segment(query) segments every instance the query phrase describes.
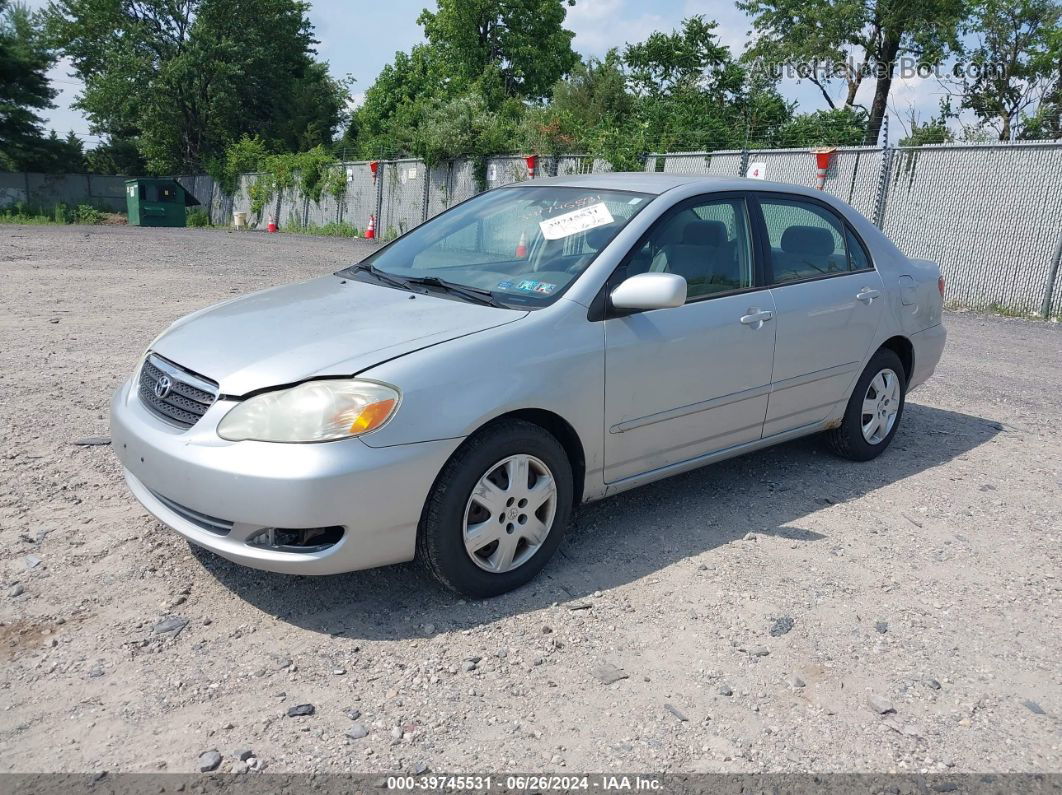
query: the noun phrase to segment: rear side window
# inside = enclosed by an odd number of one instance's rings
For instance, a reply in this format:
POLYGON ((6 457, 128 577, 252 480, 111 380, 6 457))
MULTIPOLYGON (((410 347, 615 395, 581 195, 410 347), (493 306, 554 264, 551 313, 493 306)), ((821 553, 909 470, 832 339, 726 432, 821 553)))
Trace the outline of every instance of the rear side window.
POLYGON ((773 274, 773 283, 777 284, 805 280, 869 267, 869 262, 851 268, 845 239, 846 231, 831 212, 813 203, 796 200, 761 198, 760 203, 768 237, 769 251, 773 274))
POLYGON ((846 236, 849 258, 849 264, 850 270, 855 271, 866 270, 872 267, 869 257, 865 248, 851 230, 847 228, 846 236))

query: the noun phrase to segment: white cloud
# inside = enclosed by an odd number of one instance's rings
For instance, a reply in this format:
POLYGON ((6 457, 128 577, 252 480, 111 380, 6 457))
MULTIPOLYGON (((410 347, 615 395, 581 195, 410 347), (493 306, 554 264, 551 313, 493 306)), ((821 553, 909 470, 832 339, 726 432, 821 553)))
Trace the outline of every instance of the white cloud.
POLYGON ((655 30, 668 29, 677 25, 676 21, 670 20, 657 13, 643 13, 636 16, 631 12, 625 0, 578 0, 577 4, 568 10, 565 26, 576 33, 573 45, 576 50, 586 55, 602 56, 611 47, 623 48, 626 43, 640 42, 655 30))

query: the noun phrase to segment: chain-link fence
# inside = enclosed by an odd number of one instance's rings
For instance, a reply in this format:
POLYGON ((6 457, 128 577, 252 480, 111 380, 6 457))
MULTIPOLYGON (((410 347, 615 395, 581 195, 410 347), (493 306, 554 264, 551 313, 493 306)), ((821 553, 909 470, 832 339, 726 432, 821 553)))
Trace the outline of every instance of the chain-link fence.
MULTIPOLYGON (((907 255, 939 261, 948 285, 948 299, 953 305, 1018 314, 1062 315, 1062 278, 1059 274, 1062 251, 1062 143, 1046 143, 926 146, 914 148, 844 147, 833 150, 821 189, 846 201, 878 225, 907 255)), ((341 222, 363 231, 373 216, 377 238, 391 239, 480 191, 530 179, 527 160, 522 155, 448 160, 431 166, 413 159, 341 164, 347 182, 341 196, 326 195, 317 203, 294 188, 274 197, 260 213, 248 215, 252 223, 263 224, 271 214, 280 224, 302 226, 341 222)), ((768 180, 815 186, 817 178, 816 155, 805 148, 647 154, 643 170, 679 174, 736 177, 755 172, 768 180)), ((193 193, 209 208, 213 223, 229 223, 233 211, 251 211, 248 190, 257 176, 245 175, 236 196, 224 196, 212 182, 194 182, 193 193)), ((538 158, 535 177, 611 172, 608 162, 579 155, 538 158)))

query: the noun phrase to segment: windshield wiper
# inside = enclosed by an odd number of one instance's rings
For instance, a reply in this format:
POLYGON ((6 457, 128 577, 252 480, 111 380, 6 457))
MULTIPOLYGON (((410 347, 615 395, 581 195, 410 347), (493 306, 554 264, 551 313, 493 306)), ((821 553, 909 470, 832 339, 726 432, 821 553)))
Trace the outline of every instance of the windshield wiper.
POLYGON ((355 271, 366 272, 378 280, 390 285, 401 289, 410 290, 409 283, 406 279, 399 277, 377 268, 371 264, 360 263, 354 266, 355 271))
POLYGON ((461 285, 440 278, 436 276, 424 276, 422 277, 405 277, 409 283, 440 288, 452 294, 460 296, 470 301, 500 308, 510 308, 502 302, 489 290, 461 285))

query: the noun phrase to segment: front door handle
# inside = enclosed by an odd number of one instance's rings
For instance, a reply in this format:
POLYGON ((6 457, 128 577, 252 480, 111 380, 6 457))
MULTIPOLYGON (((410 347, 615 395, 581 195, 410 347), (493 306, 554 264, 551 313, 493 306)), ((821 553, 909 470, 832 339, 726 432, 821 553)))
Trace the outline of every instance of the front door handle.
POLYGON ((881 295, 880 291, 872 288, 863 288, 856 296, 857 299, 865 304, 869 305, 877 298, 881 295))
POLYGON ((754 307, 749 309, 747 314, 744 315, 739 319, 742 324, 751 326, 757 329, 762 327, 763 323, 773 318, 773 311, 767 310, 761 310, 754 307))

